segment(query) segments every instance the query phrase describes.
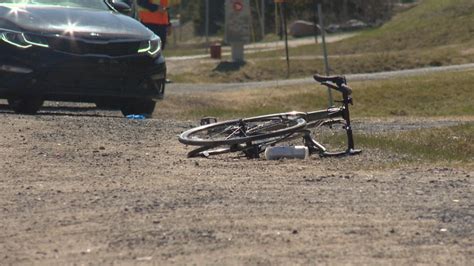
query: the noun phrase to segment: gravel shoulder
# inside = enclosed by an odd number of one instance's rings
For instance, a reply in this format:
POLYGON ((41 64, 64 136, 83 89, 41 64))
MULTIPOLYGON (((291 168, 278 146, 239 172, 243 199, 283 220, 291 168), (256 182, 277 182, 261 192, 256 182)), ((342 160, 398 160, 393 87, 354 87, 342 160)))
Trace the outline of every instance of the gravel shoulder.
MULTIPOLYGON (((1 264, 201 264, 421 264, 468 265, 474 258, 474 169, 441 164, 404 164, 401 156, 378 150, 366 150, 361 156, 333 159, 283 160, 279 161, 249 160, 233 156, 187 159, 184 154, 191 149, 178 143, 176 135, 197 123, 166 119, 128 120, 121 117, 119 112, 97 110, 89 105, 69 104, 65 107, 53 105, 43 110, 36 116, 16 115, 6 110, 0 110, 0 256, 1 264)), ((392 121, 386 125, 410 131, 410 125, 421 124, 427 127, 441 124, 434 121, 413 123, 392 121)), ((371 128, 368 124, 378 121, 359 121, 358 129, 371 128)), ((444 119, 446 125, 461 122, 454 119, 444 119)))

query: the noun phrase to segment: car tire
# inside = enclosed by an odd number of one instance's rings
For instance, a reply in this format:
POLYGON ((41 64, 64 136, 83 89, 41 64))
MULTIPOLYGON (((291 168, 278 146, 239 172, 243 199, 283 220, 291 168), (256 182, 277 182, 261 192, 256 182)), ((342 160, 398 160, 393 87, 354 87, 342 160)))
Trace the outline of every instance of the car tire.
POLYGON ((143 115, 148 118, 152 117, 155 108, 156 102, 151 100, 136 100, 132 99, 128 101, 124 101, 127 103, 123 103, 122 107, 120 108, 123 115, 125 116, 137 114, 135 115, 143 115))
POLYGON ((16 113, 21 114, 36 114, 38 110, 43 106, 44 100, 40 98, 28 97, 17 97, 13 98, 8 98, 7 100, 9 105, 16 113))

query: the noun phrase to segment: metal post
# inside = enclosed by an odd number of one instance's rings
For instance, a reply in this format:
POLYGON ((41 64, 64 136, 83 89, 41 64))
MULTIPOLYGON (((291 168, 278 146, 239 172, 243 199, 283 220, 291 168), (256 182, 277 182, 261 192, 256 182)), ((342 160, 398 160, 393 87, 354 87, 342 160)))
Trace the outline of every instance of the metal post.
POLYGON ((183 15, 183 11, 182 2, 180 2, 179 7, 179 26, 180 24, 179 29, 179 40, 181 43, 182 39, 182 18, 181 16, 183 15))
MULTIPOLYGON (((326 45, 325 36, 325 28, 323 23, 323 19, 322 8, 321 4, 318 4, 318 9, 319 25, 321 33, 323 47, 324 59, 325 69, 326 75, 329 75, 330 70, 329 66, 327 49, 326 45)), ((329 106, 333 106, 334 104, 333 99, 332 92, 330 88, 328 88, 329 100, 329 106)))
POLYGON ((265 0, 261 0, 261 22, 262 34, 262 38, 266 37, 265 36, 265 0))
POLYGON ((209 42, 209 12, 209 0, 205 0, 205 27, 206 43, 208 46, 209 42))
POLYGON ((278 35, 279 31, 279 24, 280 26, 278 19, 278 5, 279 4, 275 3, 274 14, 275 20, 274 18, 275 24, 275 35, 278 35))
POLYGON ((283 24, 283 32, 285 40, 285 47, 287 66, 287 78, 291 77, 290 76, 290 65, 289 54, 288 43, 287 26, 286 9, 284 1, 283 3, 280 3, 280 13, 283 24))
POLYGON ((313 0, 314 4, 313 8, 313 22, 315 26, 314 31, 315 42, 317 45, 318 41, 318 30, 317 13, 317 1, 319 0, 313 0))

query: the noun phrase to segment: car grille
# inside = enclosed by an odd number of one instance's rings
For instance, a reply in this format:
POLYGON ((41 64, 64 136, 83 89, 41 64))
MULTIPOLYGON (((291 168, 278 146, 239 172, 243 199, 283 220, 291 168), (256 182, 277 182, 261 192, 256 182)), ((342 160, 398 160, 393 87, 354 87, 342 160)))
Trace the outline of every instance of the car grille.
POLYGON ((146 68, 143 63, 127 60, 124 62, 101 62, 90 59, 75 60, 74 62, 66 62, 51 68, 44 78, 45 85, 52 91, 57 90, 61 92, 74 91, 81 90, 85 92, 98 90, 105 91, 119 91, 123 88, 134 88, 139 86, 145 79, 147 74, 145 70, 146 68))
POLYGON ((57 38, 49 40, 50 47, 56 50, 69 53, 82 55, 89 54, 101 55, 114 56, 121 56, 137 54, 140 42, 112 42, 106 43, 90 42, 79 40, 73 40, 57 38))

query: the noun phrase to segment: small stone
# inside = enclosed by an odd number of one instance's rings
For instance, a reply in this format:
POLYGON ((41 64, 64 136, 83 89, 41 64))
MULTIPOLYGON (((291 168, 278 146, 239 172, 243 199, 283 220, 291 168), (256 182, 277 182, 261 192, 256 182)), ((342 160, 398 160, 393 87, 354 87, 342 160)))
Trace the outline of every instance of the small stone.
POLYGON ((152 257, 150 256, 148 257, 137 257, 136 260, 139 261, 148 261, 152 260, 152 257))

